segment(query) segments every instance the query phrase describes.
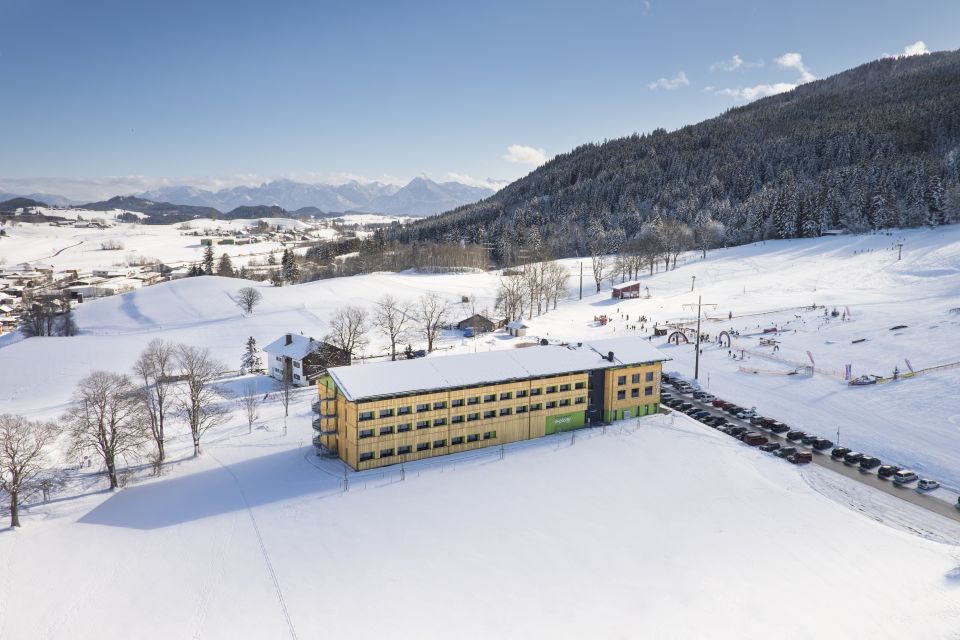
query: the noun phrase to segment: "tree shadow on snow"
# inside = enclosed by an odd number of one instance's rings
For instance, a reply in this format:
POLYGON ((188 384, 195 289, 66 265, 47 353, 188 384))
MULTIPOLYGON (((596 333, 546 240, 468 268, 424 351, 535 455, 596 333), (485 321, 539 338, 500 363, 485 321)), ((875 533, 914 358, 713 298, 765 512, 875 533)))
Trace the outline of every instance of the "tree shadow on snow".
POLYGON ((80 523, 145 530, 158 529, 242 510, 312 496, 334 495, 340 491, 340 480, 324 473, 304 461, 304 454, 310 455, 313 447, 303 447, 213 468, 191 474, 161 479, 122 490, 79 519, 80 523))

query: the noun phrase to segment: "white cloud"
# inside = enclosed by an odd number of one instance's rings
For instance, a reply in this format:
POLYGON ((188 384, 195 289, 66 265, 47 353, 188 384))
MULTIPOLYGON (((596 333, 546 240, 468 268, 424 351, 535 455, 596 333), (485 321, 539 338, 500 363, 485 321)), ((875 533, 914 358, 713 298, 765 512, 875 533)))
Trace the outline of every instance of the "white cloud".
POLYGON ((737 99, 749 101, 789 91, 796 88, 796 84, 782 82, 771 84, 761 84, 749 87, 733 88, 726 88, 713 92, 718 95, 730 96, 737 99))
POLYGON ((652 90, 664 89, 665 90, 673 90, 690 85, 689 84, 689 80, 684 71, 680 71, 674 78, 661 78, 647 85, 652 90))
POLYGON ((734 71, 742 66, 744 62, 740 56, 735 54, 730 60, 724 60, 713 63, 710 67, 710 71, 717 71, 717 70, 729 72, 734 71))
POLYGON ((643 14, 645 15, 649 13, 652 7, 651 2, 648 0, 641 0, 641 5, 643 14))
POLYGON ((924 41, 918 40, 917 42, 906 45, 900 54, 889 54, 885 53, 882 57, 887 58, 893 58, 910 57, 912 56, 929 54, 930 52, 924 41))
POLYGON ((803 62, 801 54, 794 52, 790 52, 774 59, 775 63, 782 68, 790 69, 794 69, 800 72, 801 76, 799 84, 809 82, 816 79, 803 62))
POLYGON ((521 164, 533 166, 540 166, 548 160, 545 150, 516 144, 513 144, 508 147, 507 152, 503 157, 507 162, 515 164, 521 164))

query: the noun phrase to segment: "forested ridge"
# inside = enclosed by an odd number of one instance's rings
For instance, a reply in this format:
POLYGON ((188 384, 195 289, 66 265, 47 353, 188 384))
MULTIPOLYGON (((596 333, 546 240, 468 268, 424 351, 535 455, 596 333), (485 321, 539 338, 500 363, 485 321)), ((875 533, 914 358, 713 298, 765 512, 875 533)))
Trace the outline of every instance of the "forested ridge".
POLYGON ((696 228, 722 228, 720 243, 737 244, 768 238, 811 237, 833 228, 857 232, 886 227, 936 225, 960 220, 960 52, 945 52, 911 57, 882 59, 729 111, 712 119, 671 132, 660 130, 582 146, 561 155, 486 200, 403 226, 394 225, 377 238, 381 243, 452 242, 462 241, 489 245, 492 258, 501 265, 525 261, 531 252, 559 257, 596 253, 597 237, 613 253, 655 226, 674 221, 696 228))

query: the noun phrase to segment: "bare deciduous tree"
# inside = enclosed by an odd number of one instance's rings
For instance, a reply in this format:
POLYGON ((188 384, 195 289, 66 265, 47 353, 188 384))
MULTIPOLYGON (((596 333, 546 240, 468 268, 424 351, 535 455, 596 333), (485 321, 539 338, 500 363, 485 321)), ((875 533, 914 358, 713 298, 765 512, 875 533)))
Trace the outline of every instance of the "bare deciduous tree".
POLYGON ((247 382, 243 387, 242 394, 237 400, 238 407, 240 408, 248 424, 248 433, 252 433, 252 426, 259 417, 259 408, 262 402, 257 386, 252 382, 247 382))
POLYGON ((368 343, 368 312, 361 307, 349 306, 337 310, 330 319, 330 331, 325 338, 326 342, 347 352, 352 359, 355 354, 361 353, 368 343))
POLYGON ((435 291, 421 296, 418 300, 416 311, 417 318, 421 324, 423 334, 427 342, 427 353, 433 352, 434 343, 441 331, 448 315, 449 306, 435 291))
POLYGON ((140 391, 139 397, 150 428, 151 435, 156 446, 156 462, 161 465, 165 459, 165 421, 171 404, 170 393, 170 378, 173 373, 175 350, 175 345, 161 339, 153 339, 147 346, 133 366, 133 371, 138 381, 143 385, 140 391))
POLYGON ((137 455, 141 447, 150 437, 148 424, 142 413, 142 405, 138 390, 128 375, 95 370, 79 381, 73 397, 74 403, 62 419, 68 426, 75 452, 79 453, 93 451, 102 458, 105 465, 111 490, 118 487, 117 464, 129 455, 137 455))
POLYGON ((262 294, 256 289, 252 287, 244 287, 239 290, 236 304, 242 309, 245 314, 251 314, 256 306, 262 301, 262 294))
POLYGON ((53 439, 55 432, 54 427, 51 423, 31 421, 16 415, 5 414, 0 416, 0 488, 9 496, 10 520, 10 527, 20 527, 19 506, 26 493, 31 487, 31 483, 42 473, 45 462, 45 450, 53 439))
POLYGON ((548 307, 552 303, 552 308, 556 310, 559 299, 565 296, 567 290, 567 286, 570 274, 563 264, 558 262, 548 262, 544 271, 544 297, 548 307))
POLYGON ((398 342, 402 340, 406 333, 411 316, 411 307, 409 302, 402 302, 393 296, 388 294, 383 296, 376 301, 373 317, 373 322, 377 329, 387 337, 390 343, 391 353, 391 360, 396 360, 398 342))
POLYGON ((524 280, 522 275, 518 273, 512 273, 514 274, 501 276, 496 296, 495 307, 509 321, 517 320, 523 316, 525 295, 524 294, 524 280))
POLYGON ((214 384, 226 366, 211 357, 209 349, 184 345, 179 345, 176 350, 176 360, 180 375, 184 378, 178 399, 181 410, 190 428, 195 456, 201 454, 201 439, 206 431, 225 422, 229 415, 229 410, 222 404, 222 397, 214 384))

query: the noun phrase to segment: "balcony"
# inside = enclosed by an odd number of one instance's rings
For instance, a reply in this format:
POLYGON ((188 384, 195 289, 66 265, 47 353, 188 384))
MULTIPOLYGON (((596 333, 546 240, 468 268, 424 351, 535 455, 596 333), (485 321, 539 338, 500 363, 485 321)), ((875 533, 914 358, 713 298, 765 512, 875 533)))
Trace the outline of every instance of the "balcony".
POLYGON ((335 423, 331 423, 323 418, 317 418, 312 421, 312 428, 321 435, 336 435, 337 431, 335 423))

